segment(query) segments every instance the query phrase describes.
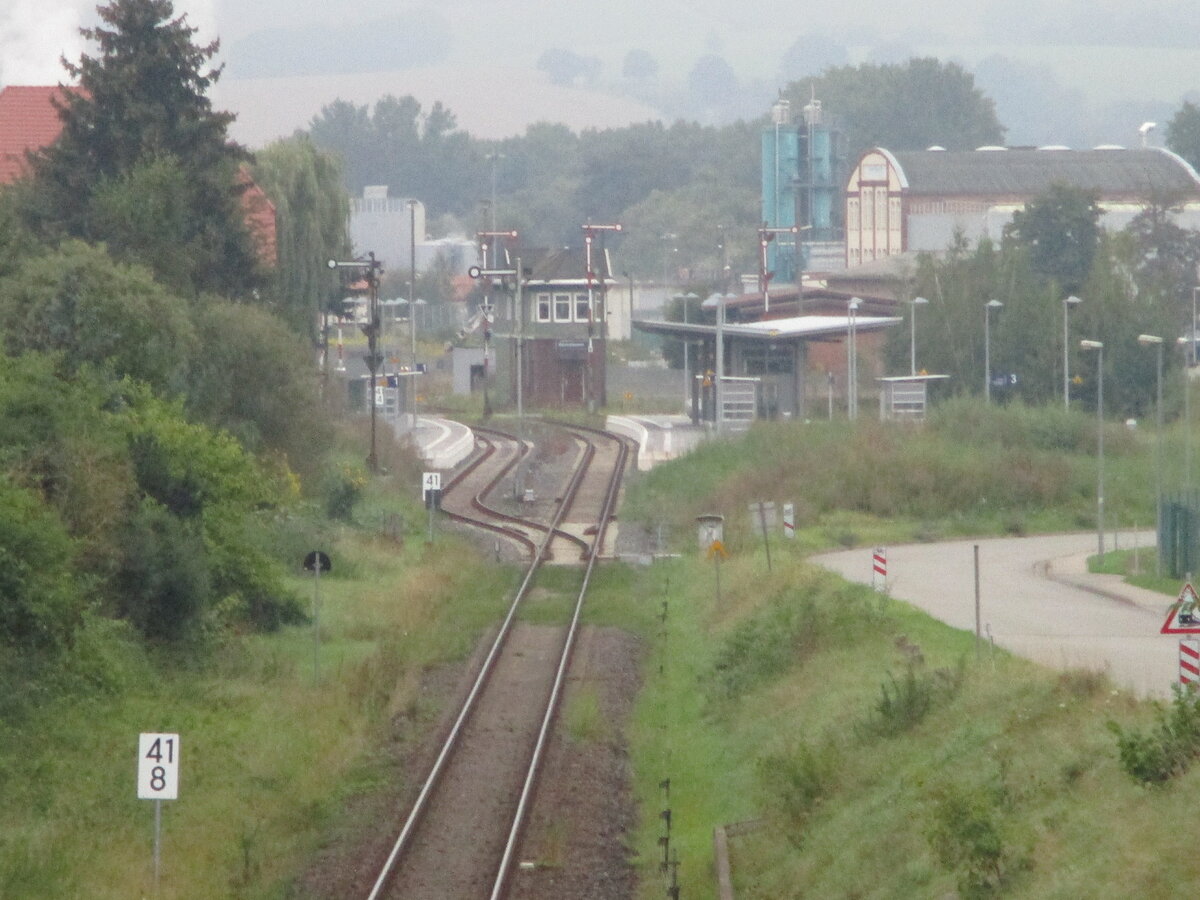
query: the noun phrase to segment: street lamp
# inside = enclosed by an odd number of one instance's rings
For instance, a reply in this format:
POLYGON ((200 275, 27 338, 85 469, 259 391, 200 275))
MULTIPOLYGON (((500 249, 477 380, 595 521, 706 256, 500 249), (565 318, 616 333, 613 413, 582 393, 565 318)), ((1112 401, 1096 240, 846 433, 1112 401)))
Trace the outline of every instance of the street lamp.
POLYGON ((848 418, 854 421, 857 417, 857 352, 856 343, 857 313, 862 301, 856 297, 852 297, 848 305, 848 322, 847 365, 848 370, 847 391, 847 404, 848 418))
POLYGON ((415 255, 415 214, 417 201, 411 198, 406 201, 410 214, 410 268, 409 291, 410 306, 409 310, 411 345, 411 373, 410 378, 412 394, 412 427, 414 434, 417 426, 417 383, 416 379, 417 367, 416 334, 417 326, 416 322, 415 277, 416 272, 415 255))
MULTIPOLYGON (((1143 346, 1155 346, 1157 350, 1156 381, 1156 459, 1155 463, 1156 483, 1156 534, 1161 534, 1162 524, 1162 508, 1163 426, 1163 353, 1164 341, 1161 336, 1142 334, 1137 337, 1138 343, 1143 346)), ((1156 574, 1161 575, 1161 554, 1156 554, 1156 574)))
POLYGON ((1184 364, 1184 383, 1183 387, 1184 397, 1184 419, 1185 431, 1184 435, 1185 457, 1185 488, 1190 493, 1192 488, 1191 441, 1190 388, 1191 368, 1194 363, 1192 356, 1194 352, 1194 340, 1190 335, 1186 337, 1179 337, 1176 342, 1180 345, 1185 345, 1184 364))
POLYGON ((991 299, 985 305, 985 401, 990 405, 991 391, 990 335, 990 320, 992 310, 1002 308, 1004 303, 996 299, 991 299))
POLYGON ((1097 522, 1098 552, 1102 557, 1104 553, 1104 430, 1103 407, 1103 342, 1092 340, 1080 340, 1081 349, 1095 349, 1097 353, 1097 422, 1098 426, 1097 447, 1097 522))
POLYGON ((723 420, 723 392, 722 385, 724 374, 724 345, 725 295, 717 291, 713 296, 717 303, 715 345, 715 375, 713 396, 714 400, 714 424, 716 432, 720 434, 722 430, 723 420))
POLYGON ((1068 323, 1068 313, 1070 308, 1082 302, 1082 298, 1072 295, 1063 299, 1063 388, 1064 408, 1069 410, 1070 397, 1069 390, 1069 346, 1068 323))
POLYGON ((916 376, 915 353, 915 333, 916 309, 918 305, 924 305, 929 302, 926 298, 918 296, 909 301, 911 305, 910 334, 910 375, 916 376))

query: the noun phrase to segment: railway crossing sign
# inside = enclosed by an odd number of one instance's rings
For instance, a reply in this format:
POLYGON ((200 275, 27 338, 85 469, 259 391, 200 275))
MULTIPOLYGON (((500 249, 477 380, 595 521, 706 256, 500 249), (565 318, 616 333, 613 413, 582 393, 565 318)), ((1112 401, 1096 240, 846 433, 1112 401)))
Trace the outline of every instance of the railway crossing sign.
POLYGON ((1165 634, 1200 634, 1200 599, 1191 583, 1186 583, 1181 590, 1177 600, 1170 608, 1167 618, 1162 627, 1160 633, 1165 634))

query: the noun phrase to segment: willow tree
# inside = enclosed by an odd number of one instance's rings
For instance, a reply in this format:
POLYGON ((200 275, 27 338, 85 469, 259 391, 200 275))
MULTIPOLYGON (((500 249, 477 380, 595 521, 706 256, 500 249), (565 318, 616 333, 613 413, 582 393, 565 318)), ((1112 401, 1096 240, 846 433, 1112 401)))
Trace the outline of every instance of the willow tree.
POLYGON ((253 177, 275 204, 277 225, 278 270, 276 290, 281 314, 293 329, 316 340, 317 312, 326 307, 334 286, 333 277, 325 262, 348 252, 347 222, 349 205, 344 187, 341 159, 335 155, 318 149, 306 135, 276 142, 257 154, 253 177))

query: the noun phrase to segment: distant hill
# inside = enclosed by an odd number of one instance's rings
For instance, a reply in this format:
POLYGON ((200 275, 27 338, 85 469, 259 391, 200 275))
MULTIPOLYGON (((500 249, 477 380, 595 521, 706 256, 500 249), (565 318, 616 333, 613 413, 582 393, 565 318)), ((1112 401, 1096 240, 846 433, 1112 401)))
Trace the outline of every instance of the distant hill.
POLYGON ((388 72, 220 80, 211 95, 215 105, 239 116, 230 130, 232 137, 254 149, 305 128, 324 106, 338 99, 369 106, 385 95, 414 95, 426 110, 439 100, 456 115, 459 127, 478 138, 496 139, 523 134, 528 124, 543 121, 562 123, 575 130, 587 128, 613 128, 664 117, 660 111, 637 101, 583 89, 550 84, 545 74, 529 69, 488 67, 437 66, 388 72))

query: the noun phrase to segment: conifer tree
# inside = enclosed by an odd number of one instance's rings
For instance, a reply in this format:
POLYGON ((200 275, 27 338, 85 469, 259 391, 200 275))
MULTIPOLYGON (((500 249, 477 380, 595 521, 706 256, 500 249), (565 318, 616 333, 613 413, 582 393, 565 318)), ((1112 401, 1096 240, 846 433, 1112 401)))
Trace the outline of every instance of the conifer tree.
POLYGON ((63 65, 78 86, 67 91, 59 109, 64 128, 58 140, 35 157, 39 219, 43 230, 109 243, 114 252, 147 264, 188 292, 213 291, 226 295, 246 294, 262 282, 238 198, 245 185, 239 177, 239 167, 251 155, 226 135, 234 115, 214 110, 206 94, 220 77, 221 67, 210 65, 220 42, 199 45, 185 15, 175 16, 171 0, 114 0, 98 10, 103 24, 80 32, 99 49, 94 56, 84 54, 76 64, 63 58, 63 65), (146 220, 146 211, 157 207, 173 211, 161 230, 146 220), (148 185, 162 184, 170 197, 146 197, 148 185), (184 284, 179 284, 181 265, 164 255, 185 255, 184 284), (164 249, 162 233, 178 234, 178 241, 164 249))

